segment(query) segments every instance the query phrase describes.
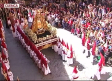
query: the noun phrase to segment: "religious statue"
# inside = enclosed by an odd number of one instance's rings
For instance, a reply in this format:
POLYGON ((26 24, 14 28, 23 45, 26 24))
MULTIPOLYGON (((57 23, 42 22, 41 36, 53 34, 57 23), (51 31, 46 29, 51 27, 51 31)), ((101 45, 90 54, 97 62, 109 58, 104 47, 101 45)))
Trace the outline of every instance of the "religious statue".
POLYGON ((35 33, 40 34, 44 33, 47 28, 47 25, 45 19, 43 14, 42 16, 41 10, 37 10, 37 13, 34 19, 32 27, 32 31, 35 33))
POLYGON ((24 30, 27 35, 32 41, 36 46, 36 47, 40 48, 41 46, 41 49, 44 49, 49 47, 53 45, 55 41, 56 42, 57 41, 56 37, 57 39, 56 35, 57 31, 56 33, 56 28, 51 26, 52 25, 48 23, 45 19, 45 15, 42 11, 42 10, 39 9, 38 8, 37 13, 33 21, 32 27, 31 28, 25 27, 25 30, 24 30))

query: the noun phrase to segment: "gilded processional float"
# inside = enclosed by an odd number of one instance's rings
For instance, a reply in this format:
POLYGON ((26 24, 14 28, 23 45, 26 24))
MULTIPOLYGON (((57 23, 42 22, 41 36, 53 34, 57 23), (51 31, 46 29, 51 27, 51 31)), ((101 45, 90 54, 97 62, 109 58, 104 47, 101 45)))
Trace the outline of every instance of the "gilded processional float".
POLYGON ((45 49, 52 46, 52 45, 56 44, 58 39, 56 35, 57 31, 56 28, 51 26, 51 24, 50 24, 45 20, 45 16, 41 13, 43 11, 41 10, 37 10, 37 13, 33 21, 32 27, 30 28, 26 27, 25 30, 26 35, 28 36, 30 40, 34 43, 39 50, 45 49))

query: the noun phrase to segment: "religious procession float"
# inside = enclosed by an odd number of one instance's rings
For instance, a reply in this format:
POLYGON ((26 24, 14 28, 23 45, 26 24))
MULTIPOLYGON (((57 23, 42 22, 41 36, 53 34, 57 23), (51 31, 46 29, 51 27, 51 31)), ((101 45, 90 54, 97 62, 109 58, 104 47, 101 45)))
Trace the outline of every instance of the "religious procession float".
POLYGON ((43 14, 42 12, 41 14, 42 10, 37 10, 37 13, 33 21, 32 27, 30 27, 32 28, 26 27, 24 31, 25 31, 26 34, 29 38, 36 46, 39 50, 41 50, 52 46, 52 45, 56 44, 56 43, 58 39, 56 35, 57 31, 55 27, 51 26, 51 24, 50 24, 45 20, 45 16, 43 14))
POLYGON ((19 39, 23 46, 27 50, 30 55, 31 59, 32 58, 36 64, 44 73, 46 75, 52 72, 50 71, 48 63, 50 62, 46 57, 40 50, 45 49, 54 45, 57 44, 58 39, 56 35, 57 34, 57 30, 54 26, 53 28, 50 24, 47 23, 49 22, 46 22, 45 17, 41 11, 43 11, 39 9, 38 11, 37 9, 37 13, 33 21, 33 23, 31 27, 28 27, 27 23, 25 26, 26 26, 23 30, 19 27, 17 27, 16 31, 18 39, 19 39))

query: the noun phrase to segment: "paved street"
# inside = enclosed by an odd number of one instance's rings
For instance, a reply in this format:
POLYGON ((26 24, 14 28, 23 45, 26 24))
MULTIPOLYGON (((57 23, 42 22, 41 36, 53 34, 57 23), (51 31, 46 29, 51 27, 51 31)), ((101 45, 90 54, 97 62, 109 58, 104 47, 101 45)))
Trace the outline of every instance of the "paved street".
MULTIPOLYGON (((68 66, 61 60, 61 56, 60 56, 51 49, 53 48, 49 48, 41 51, 43 52, 41 53, 45 54, 45 55, 48 59, 49 60, 50 60, 49 66, 52 73, 53 74, 50 74, 46 76, 44 75, 42 71, 38 68, 30 57, 26 50, 23 48, 21 44, 17 38, 13 38, 12 34, 10 29, 6 29, 5 27, 5 33, 6 41, 8 49, 9 55, 9 59, 11 68, 11 72, 12 71, 14 76, 14 80, 16 80, 17 76, 18 76, 20 80, 69 80, 71 74, 74 66, 76 65, 80 66, 78 68, 80 71, 84 69, 84 67, 80 64, 74 60, 74 64, 70 66, 68 66)), ((106 75, 101 75, 101 76, 103 80, 107 79, 109 74, 104 74, 106 75)), ((2 75, 0 73, 0 80, 3 80, 4 79, 2 75)))

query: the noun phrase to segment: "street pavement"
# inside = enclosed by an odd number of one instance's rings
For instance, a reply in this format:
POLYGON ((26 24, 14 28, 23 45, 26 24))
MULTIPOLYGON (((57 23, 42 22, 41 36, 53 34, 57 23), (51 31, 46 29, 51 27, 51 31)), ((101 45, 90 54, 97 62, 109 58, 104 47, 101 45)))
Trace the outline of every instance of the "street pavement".
MULTIPOLYGON (((69 66, 64 62, 61 60, 61 56, 54 52, 55 51, 51 49, 53 48, 50 48, 42 50, 41 51, 48 59, 50 61, 49 66, 52 73, 45 76, 42 71, 38 68, 34 62, 30 57, 30 56, 27 51, 23 47, 17 38, 13 38, 13 37, 12 33, 10 29, 6 29, 5 25, 4 23, 5 33, 6 41, 8 49, 9 57, 10 67, 12 68, 10 68, 13 73, 14 77, 14 81, 15 79, 16 81, 17 77, 21 80, 69 80, 72 72, 73 71, 73 67, 76 65, 78 65, 79 72, 80 70, 81 72, 84 68, 83 66, 74 59, 74 64, 70 66, 69 66)), ((108 73, 104 75, 101 75, 101 79, 103 80, 107 80, 105 79, 109 78, 109 73, 108 73)), ((0 73, 0 80, 3 80, 4 78, 0 73)), ((94 79, 96 79, 95 77, 94 79)))

